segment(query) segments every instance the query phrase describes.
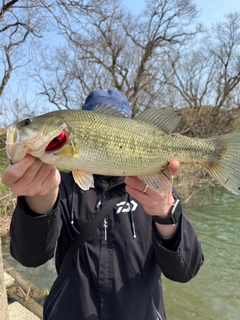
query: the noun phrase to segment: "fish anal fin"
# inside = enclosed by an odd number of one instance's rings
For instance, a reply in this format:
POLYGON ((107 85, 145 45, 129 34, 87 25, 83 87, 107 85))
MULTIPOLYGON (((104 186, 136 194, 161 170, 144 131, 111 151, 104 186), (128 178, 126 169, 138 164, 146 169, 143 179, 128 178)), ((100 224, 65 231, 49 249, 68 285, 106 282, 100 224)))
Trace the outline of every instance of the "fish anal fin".
POLYGON ((74 180, 82 190, 89 190, 90 188, 94 188, 94 182, 93 175, 87 172, 79 170, 73 170, 72 172, 74 180))
POLYGON ((172 189, 172 181, 173 181, 171 172, 170 171, 167 167, 160 171, 162 172, 149 176, 139 176, 138 178, 140 179, 150 187, 151 189, 160 194, 164 194, 168 192, 172 189))

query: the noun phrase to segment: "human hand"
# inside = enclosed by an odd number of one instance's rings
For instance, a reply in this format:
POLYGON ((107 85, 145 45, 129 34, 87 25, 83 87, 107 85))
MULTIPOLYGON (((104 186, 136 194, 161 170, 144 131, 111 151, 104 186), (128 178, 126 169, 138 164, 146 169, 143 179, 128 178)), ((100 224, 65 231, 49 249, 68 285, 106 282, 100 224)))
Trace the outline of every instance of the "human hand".
MULTIPOLYGON (((146 192, 143 192, 146 186, 146 184, 142 181, 136 177, 126 177, 125 180, 126 186, 126 190, 128 193, 142 204, 146 213, 152 216, 157 215, 162 216, 167 215, 174 201, 174 199, 172 195, 172 191, 165 194, 160 194, 156 192, 149 187, 146 192)), ((176 175, 180 167, 180 163, 177 161, 173 161, 169 163, 168 168, 171 171, 172 175, 176 175)))
POLYGON ((3 172, 2 179, 2 183, 9 187, 13 193, 17 196, 41 196, 48 195, 53 189, 57 188, 60 182, 60 175, 58 170, 54 166, 43 163, 42 161, 32 156, 28 155, 25 158, 18 162, 13 165, 11 165, 3 172))
MULTIPOLYGON (((168 215, 171 208, 174 202, 174 199, 172 195, 172 190, 165 194, 160 194, 156 192, 149 187, 146 192, 143 192, 146 186, 146 184, 142 181, 136 177, 126 177, 125 180, 126 186, 126 190, 130 195, 141 203, 146 213, 151 216, 161 216, 163 217, 168 215)), ((171 237, 174 232, 176 228, 172 226, 165 226, 157 224, 158 229, 160 233, 164 235, 164 237, 171 237)), ((180 163, 177 161, 173 161, 169 163, 168 168, 171 171, 172 175, 176 175, 180 167, 180 163)))

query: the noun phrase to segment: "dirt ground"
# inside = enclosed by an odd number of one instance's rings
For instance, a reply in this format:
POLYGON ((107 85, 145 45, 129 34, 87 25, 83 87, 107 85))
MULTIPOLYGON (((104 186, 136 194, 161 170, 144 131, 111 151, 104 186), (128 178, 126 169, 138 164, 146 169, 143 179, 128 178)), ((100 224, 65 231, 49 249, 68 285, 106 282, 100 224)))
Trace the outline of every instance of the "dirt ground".
MULTIPOLYGON (((7 191, 8 192, 0 192, 0 235, 4 235, 9 232, 10 223, 12 216, 12 214, 16 204, 16 198, 12 193, 7 191)), ((1 183, 1 179, 0 181, 1 183)))
POLYGON ((11 218, 12 217, 0 217, 0 236, 3 235, 7 234, 9 231, 10 224, 11 218))

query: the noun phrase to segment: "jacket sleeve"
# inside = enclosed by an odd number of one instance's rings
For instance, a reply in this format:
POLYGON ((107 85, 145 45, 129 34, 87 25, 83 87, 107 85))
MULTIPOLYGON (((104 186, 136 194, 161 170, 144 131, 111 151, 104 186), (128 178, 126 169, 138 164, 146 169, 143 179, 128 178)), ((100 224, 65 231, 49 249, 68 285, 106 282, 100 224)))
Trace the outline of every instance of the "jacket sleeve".
POLYGON ((176 234, 172 240, 166 243, 160 237, 155 226, 153 233, 153 240, 155 251, 156 257, 161 270, 165 276, 171 280, 179 282, 187 282, 193 278, 197 273, 203 263, 204 258, 201 246, 194 229, 183 213, 182 215, 179 228, 176 234))
POLYGON ((18 262, 27 267, 36 267, 43 264, 53 257, 55 250, 56 244, 61 228, 62 222, 59 201, 59 196, 52 211, 46 215, 36 213, 30 210, 26 202, 24 197, 18 197, 16 207, 14 211, 10 227, 10 237, 11 235, 10 250, 11 254, 18 262))

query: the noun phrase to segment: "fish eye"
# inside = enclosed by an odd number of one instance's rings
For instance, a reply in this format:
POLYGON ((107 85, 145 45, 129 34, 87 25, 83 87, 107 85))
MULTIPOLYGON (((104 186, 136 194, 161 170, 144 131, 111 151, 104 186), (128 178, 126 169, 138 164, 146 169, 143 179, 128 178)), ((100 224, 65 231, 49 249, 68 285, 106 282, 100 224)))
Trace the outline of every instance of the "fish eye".
POLYGON ((31 119, 29 118, 26 119, 22 121, 22 126, 24 127, 30 125, 31 121, 31 119))
POLYGON ((32 119, 28 118, 27 118, 23 120, 22 120, 16 124, 16 127, 21 130, 21 128, 27 127, 32 123, 32 119))

